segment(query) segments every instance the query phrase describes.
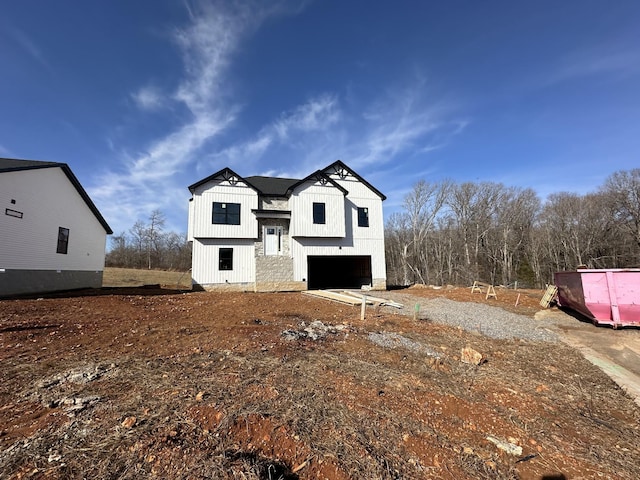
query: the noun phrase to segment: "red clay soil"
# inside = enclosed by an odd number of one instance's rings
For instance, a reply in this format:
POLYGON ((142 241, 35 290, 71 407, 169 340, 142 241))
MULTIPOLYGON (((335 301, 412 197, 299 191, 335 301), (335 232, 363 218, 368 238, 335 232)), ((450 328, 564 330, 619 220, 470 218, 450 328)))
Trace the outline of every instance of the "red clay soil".
MULTIPOLYGON (((0 300, 0 478, 226 478, 231 479, 492 478, 517 479, 640 478, 640 411, 611 380, 565 345, 512 340, 495 340, 450 327, 400 316, 392 308, 368 308, 366 321, 360 321, 360 309, 299 294, 186 293, 160 289, 108 290, 48 298, 0 300), (461 349, 470 346, 485 357, 480 366, 461 363, 461 349), (371 333, 406 341, 385 346, 371 341, 371 333)), ((515 292, 500 292, 487 302, 526 314, 536 311, 541 292, 522 293, 517 307, 515 292)), ((458 300, 486 302, 483 294, 470 295, 470 289, 415 289, 406 291, 420 296, 439 295, 458 300)))

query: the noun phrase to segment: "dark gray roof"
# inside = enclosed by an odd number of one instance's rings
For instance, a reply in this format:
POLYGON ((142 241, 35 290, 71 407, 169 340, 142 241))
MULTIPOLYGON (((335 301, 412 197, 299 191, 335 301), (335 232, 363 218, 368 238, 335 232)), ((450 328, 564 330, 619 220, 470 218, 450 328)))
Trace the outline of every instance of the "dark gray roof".
POLYGON ((268 196, 275 196, 288 197, 292 189, 310 180, 320 176, 339 189, 346 195, 348 194, 347 190, 330 178, 331 172, 339 170, 345 169, 385 201, 386 197, 362 177, 341 161, 337 160, 326 168, 315 172, 303 179, 299 179, 259 176, 241 177, 227 167, 189 186, 188 189, 193 193, 196 188, 210 181, 219 177, 225 178, 234 177, 245 182, 261 195, 268 196))
POLYGON ((5 158, 0 158, 0 172, 32 169, 54 167, 64 165, 54 162, 41 161, 27 160, 11 159, 5 158))
POLYGON ((6 172, 58 167, 61 168, 69 180, 76 189, 87 205, 108 234, 113 234, 112 230, 103 217, 67 164, 65 163, 41 161, 13 159, 0 158, 0 173, 6 172))
POLYGON ((264 195, 269 196, 281 196, 283 197, 288 195, 287 191, 300 180, 298 179, 259 176, 243 177, 248 182, 264 195))

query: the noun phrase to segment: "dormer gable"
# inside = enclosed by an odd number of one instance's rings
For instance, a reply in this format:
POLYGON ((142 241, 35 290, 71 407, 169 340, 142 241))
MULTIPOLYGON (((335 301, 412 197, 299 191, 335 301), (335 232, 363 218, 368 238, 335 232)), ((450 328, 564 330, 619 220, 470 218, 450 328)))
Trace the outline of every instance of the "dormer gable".
POLYGON ((343 238, 345 234, 345 200, 349 192, 342 186, 323 172, 318 170, 290 187, 290 202, 292 213, 291 236, 296 237, 324 237, 343 238))
POLYGON ((229 168, 225 168, 193 184, 188 187, 193 196, 192 200, 189 204, 189 238, 236 238, 251 239, 257 237, 257 220, 252 212, 258 208, 258 198, 260 191, 242 177, 229 168))
POLYGON ((303 186, 307 184, 322 186, 332 186, 338 189, 345 197, 349 192, 337 182, 321 170, 317 170, 317 171, 308 176, 294 184, 286 191, 290 195, 298 190, 303 186))
POLYGON ((261 192, 248 181, 226 166, 225 168, 187 187, 192 194, 200 193, 205 189, 204 186, 210 184, 215 184, 225 186, 234 187, 239 185, 250 188, 260 195, 261 192))
POLYGON ((323 169, 322 170, 323 173, 334 181, 339 183, 343 186, 349 184, 346 182, 357 181, 364 185, 382 200, 386 200, 386 196, 382 193, 356 172, 340 160, 336 160, 336 161, 323 169))

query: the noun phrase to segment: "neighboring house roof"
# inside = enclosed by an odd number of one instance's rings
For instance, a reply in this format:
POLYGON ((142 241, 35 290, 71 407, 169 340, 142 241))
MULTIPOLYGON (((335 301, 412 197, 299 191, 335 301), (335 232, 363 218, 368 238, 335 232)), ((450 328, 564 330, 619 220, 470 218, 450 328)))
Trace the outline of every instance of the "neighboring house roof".
POLYGON ((89 208, 108 234, 113 234, 112 230, 71 170, 69 166, 65 163, 41 161, 27 160, 0 158, 0 173, 8 172, 19 171, 47 168, 61 168, 69 180, 76 189, 89 208))

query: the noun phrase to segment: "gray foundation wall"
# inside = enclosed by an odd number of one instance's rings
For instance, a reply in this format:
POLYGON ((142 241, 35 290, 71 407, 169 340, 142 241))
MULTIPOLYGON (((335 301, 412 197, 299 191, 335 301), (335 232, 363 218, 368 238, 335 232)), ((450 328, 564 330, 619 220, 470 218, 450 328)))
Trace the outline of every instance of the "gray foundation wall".
POLYGON ((88 288, 102 288, 103 271, 66 271, 46 270, 26 270, 2 269, 0 272, 0 297, 25 294, 31 294, 88 288))

